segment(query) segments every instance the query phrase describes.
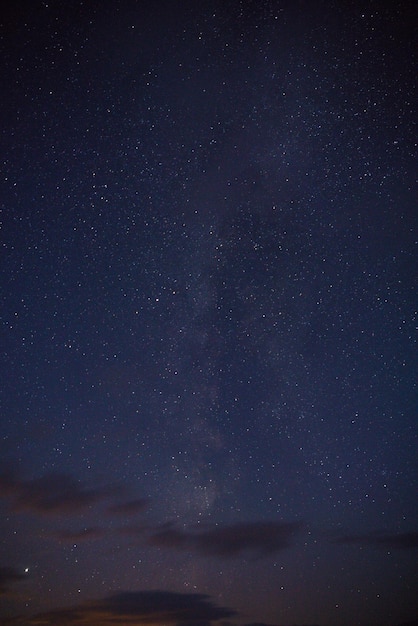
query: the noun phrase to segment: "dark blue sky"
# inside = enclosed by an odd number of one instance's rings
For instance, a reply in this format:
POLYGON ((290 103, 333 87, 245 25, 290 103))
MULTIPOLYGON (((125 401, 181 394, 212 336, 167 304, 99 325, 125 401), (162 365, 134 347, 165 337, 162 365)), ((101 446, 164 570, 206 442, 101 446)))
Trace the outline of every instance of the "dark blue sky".
POLYGON ((0 621, 17 624, 157 624, 191 626, 258 623, 333 626, 391 626, 417 618, 417 493, 416 356, 417 256, 414 2, 133 1, 13 1, 1 8, 1 121, 0 406, 0 621))

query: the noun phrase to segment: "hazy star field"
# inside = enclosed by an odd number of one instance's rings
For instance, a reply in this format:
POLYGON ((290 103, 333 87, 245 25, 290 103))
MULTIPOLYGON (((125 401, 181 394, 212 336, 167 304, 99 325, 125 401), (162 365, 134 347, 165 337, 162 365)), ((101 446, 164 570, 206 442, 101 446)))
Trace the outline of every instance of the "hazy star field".
POLYGON ((417 354, 416 54, 416 4, 408 0, 153 0, 5 0, 0 10, 1 230, 0 281, 0 624, 90 626, 136 625, 175 626, 394 626, 418 623, 417 354))

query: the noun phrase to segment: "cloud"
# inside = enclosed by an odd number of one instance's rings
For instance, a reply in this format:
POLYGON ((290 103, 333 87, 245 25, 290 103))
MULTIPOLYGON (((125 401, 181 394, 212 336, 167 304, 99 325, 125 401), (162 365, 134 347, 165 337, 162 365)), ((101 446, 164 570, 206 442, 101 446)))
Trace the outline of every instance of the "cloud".
POLYGON ((30 511, 40 514, 55 515, 79 513, 98 501, 109 495, 109 491, 93 489, 87 489, 71 476, 60 473, 50 473, 36 479, 26 480, 20 478, 12 472, 7 472, 0 475, 0 497, 4 497, 10 500, 12 508, 15 512, 30 511))
POLYGON ((172 624, 178 626, 209 626, 214 621, 235 616, 237 612, 224 607, 220 607, 213 603, 208 595, 200 594, 186 594, 155 590, 154 591, 126 592, 111 595, 101 600, 84 604, 66 609, 61 609, 27 618, 22 622, 17 619, 12 623, 26 625, 42 624, 46 626, 74 625, 93 626, 99 626, 157 624, 172 624))
MULTIPOLYGON (((24 479, 13 469, 4 466, 0 472, 0 497, 9 501, 12 511, 17 512, 27 511, 38 514, 47 515, 69 515, 81 513, 98 503, 110 499, 120 498, 121 492, 125 489, 123 485, 100 488, 87 488, 82 483, 66 473, 58 473, 52 472, 35 479, 24 479)), ((127 501, 115 501, 109 504, 106 510, 106 514, 125 516, 132 516, 142 512, 146 509, 150 501, 148 498, 135 498, 127 501)))
MULTIPOLYGON (((278 626, 278 624, 266 624, 263 622, 254 622, 251 624, 244 624, 244 626, 278 626)), ((319 626, 319 624, 310 624, 309 626, 315 626, 319 626)), ((304 624, 303 626, 307 626, 309 625, 308 624, 304 624)), ((301 624, 300 626, 301 626, 303 625, 301 624)))
POLYGON ((24 580, 26 577, 23 573, 19 572, 16 568, 6 566, 0 567, 0 596, 7 593, 11 584, 18 581, 24 580))
POLYGON ((334 542, 340 544, 356 544, 364 546, 372 546, 381 547, 387 549, 403 549, 407 550, 411 549, 418 548, 418 532, 414 532, 395 534, 386 534, 378 532, 374 532, 361 535, 348 535, 337 538, 334 542))
POLYGON ((109 506, 108 511, 113 514, 128 516, 143 512, 147 507, 149 503, 149 499, 145 498, 141 498, 121 503, 120 503, 109 506))
POLYGON ((75 531, 67 530, 63 530, 59 532, 54 536, 61 541, 75 542, 79 542, 99 539, 106 533, 105 529, 97 527, 90 527, 75 531))
POLYGON ((207 556, 234 557, 246 552, 252 553, 259 557, 263 557, 286 548, 290 543, 292 537, 300 529, 300 524, 296 523, 268 522, 254 522, 237 524, 191 531, 183 531, 170 524, 162 526, 149 539, 148 544, 156 546, 195 551, 207 556))
POLYGON ((145 534, 149 532, 151 528, 149 524, 143 523, 133 525, 129 524, 118 528, 116 531, 122 535, 129 536, 137 539, 142 537, 145 534))
POLYGON ((2 465, 2 471, 0 474, 0 497, 7 497, 13 494, 16 488, 18 481, 15 472, 9 468, 5 468, 2 465))

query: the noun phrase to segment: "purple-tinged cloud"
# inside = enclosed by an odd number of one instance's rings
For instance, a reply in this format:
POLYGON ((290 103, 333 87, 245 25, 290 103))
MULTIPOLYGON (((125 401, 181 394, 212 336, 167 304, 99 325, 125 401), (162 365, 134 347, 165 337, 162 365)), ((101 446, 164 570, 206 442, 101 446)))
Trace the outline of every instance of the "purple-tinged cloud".
POLYGON ((209 596, 202 594, 185 594, 157 590, 153 591, 125 592, 112 595, 100 600, 87 603, 65 609, 56 610, 27 618, 22 621, 18 619, 12 622, 17 626, 41 624, 45 626, 71 626, 81 624, 85 626, 112 626, 148 624, 156 625, 163 624, 180 626, 209 626, 218 620, 235 616, 237 611, 227 608, 218 606, 212 602, 209 596))
POLYGON ((119 527, 117 530, 121 535, 125 535, 134 538, 141 538, 151 530, 150 524, 140 523, 138 524, 131 524, 119 527))
POLYGON ((9 590, 10 585, 16 582, 24 580, 26 576, 16 568, 8 566, 0 567, 0 596, 6 594, 9 590))
POLYGON ((16 512, 27 511, 48 515, 64 515, 82 512, 100 500, 109 495, 109 490, 87 489, 72 477, 66 474, 51 473, 35 479, 25 480, 12 473, 8 472, 0 475, 0 496, 9 500, 12 510, 16 512))
POLYGON ((335 540, 335 543, 342 544, 353 544, 365 546, 381 547, 387 549, 401 549, 408 550, 418 548, 418 532, 413 532, 394 534, 388 534, 376 532, 359 535, 347 535, 340 537, 335 540))
POLYGON ((145 498, 140 498, 133 500, 114 504, 108 507, 108 511, 113 514, 124 516, 130 516, 135 515, 144 511, 148 507, 149 503, 149 499, 145 498))
POLYGON ((217 556, 226 558, 239 556, 243 553, 251 553, 258 557, 263 557, 281 550, 289 546, 293 537, 300 528, 300 524, 296 523, 270 522, 254 522, 228 525, 189 531, 181 530, 172 525, 165 525, 152 534, 148 543, 155 546, 195 551, 206 556, 217 556))
POLYGON ((106 534, 106 530, 102 528, 98 527, 89 527, 79 530, 63 530, 59 532, 55 535, 58 540, 65 542, 75 542, 79 543, 80 542, 96 540, 102 538, 106 534))

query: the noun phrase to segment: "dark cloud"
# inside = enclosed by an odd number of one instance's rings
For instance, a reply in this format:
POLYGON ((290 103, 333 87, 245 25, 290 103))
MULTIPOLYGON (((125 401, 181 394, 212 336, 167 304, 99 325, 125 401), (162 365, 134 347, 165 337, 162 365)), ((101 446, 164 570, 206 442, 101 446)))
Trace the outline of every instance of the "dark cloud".
POLYGON ((17 512, 24 511, 31 511, 36 513, 53 515, 78 513, 110 494, 103 490, 87 489, 71 476, 59 473, 51 473, 35 479, 27 480, 22 479, 12 472, 7 472, 0 475, 0 496, 9 499, 13 510, 17 512))
MULTIPOLYGON (((266 624, 263 622, 255 622, 251 624, 244 624, 244 626, 280 626, 277 624, 266 624)), ((319 624, 302 624, 299 626, 319 626, 319 624)))
POLYGON ((117 530, 120 534, 129 536, 137 539, 143 537, 146 532, 147 534, 150 530, 154 530, 147 524, 137 524, 133 525, 129 524, 131 525, 126 525, 118 528, 117 530))
POLYGON ((56 533, 56 537, 61 541, 76 542, 86 541, 99 539, 104 536, 106 532, 105 529, 98 527, 90 527, 79 530, 72 531, 70 530, 64 530, 56 533))
POLYGON ((18 620, 13 623, 31 625, 42 623, 45 626, 59 626, 63 624, 69 626, 80 624, 87 626, 100 626, 154 624, 172 624, 178 626, 209 626, 214 621, 235 616, 237 611, 215 605, 206 594, 185 594, 154 590, 156 591, 126 592, 115 594, 101 600, 81 605, 67 609, 57 610, 27 618, 22 622, 18 620))
POLYGON ((161 547, 186 549, 188 548, 192 549, 195 536, 174 526, 174 524, 169 523, 162 526, 155 532, 151 536, 148 541, 149 545, 161 547))
POLYGON ((390 549, 403 549, 407 550, 411 549, 418 548, 418 532, 413 532, 397 534, 387 534, 376 532, 360 535, 348 535, 340 537, 335 540, 335 543, 342 544, 354 544, 366 546, 375 546, 390 549))
POLYGON ((253 523, 244 523, 192 531, 183 531, 172 525, 165 525, 152 535, 149 540, 150 545, 196 551, 207 556, 213 555, 224 557, 235 557, 247 551, 261 557, 286 548, 290 543, 292 537, 300 529, 300 524, 296 523, 268 522, 255 522, 253 523))
POLYGON ((145 498, 141 498, 121 503, 119 503, 109 506, 108 511, 113 514, 128 516, 143 512, 147 508, 149 504, 149 499, 145 498))
MULTIPOLYGON (((29 511, 40 514, 53 515, 65 515, 83 512, 94 504, 109 499, 120 499, 121 491, 125 491, 124 485, 110 486, 100 489, 96 488, 89 489, 70 475, 63 473, 49 473, 39 478, 31 479, 24 479, 12 467, 1 468, 0 475, 0 497, 8 500, 13 512, 29 511)), ((151 501, 147 498, 136 498, 122 502, 117 501, 107 506, 107 512, 113 515, 132 516, 145 510, 151 501)))
POLYGON ((280 625, 274 624, 269 624, 262 622, 256 622, 252 623, 242 625, 244 626, 278 626, 280 625))
POLYGON ((19 572, 16 568, 4 566, 0 568, 0 595, 6 594, 8 591, 11 584, 25 579, 26 577, 23 573, 19 572))
POLYGON ((18 480, 16 474, 13 470, 8 467, 4 467, 2 463, 0 475, 0 497, 8 497, 14 494, 19 481, 18 480))

